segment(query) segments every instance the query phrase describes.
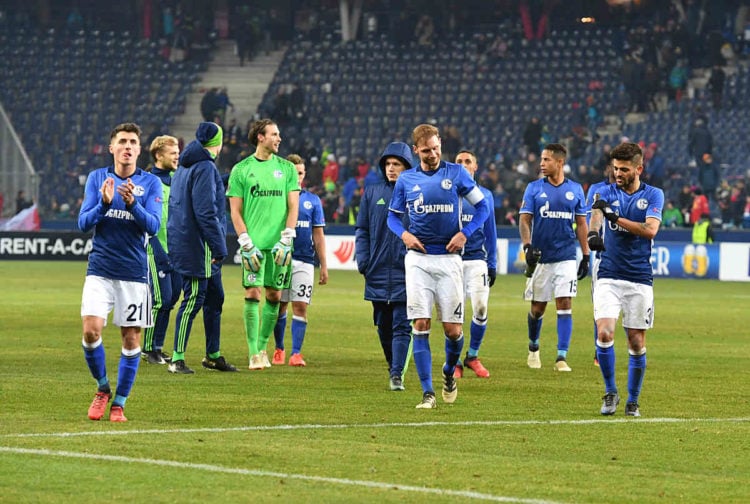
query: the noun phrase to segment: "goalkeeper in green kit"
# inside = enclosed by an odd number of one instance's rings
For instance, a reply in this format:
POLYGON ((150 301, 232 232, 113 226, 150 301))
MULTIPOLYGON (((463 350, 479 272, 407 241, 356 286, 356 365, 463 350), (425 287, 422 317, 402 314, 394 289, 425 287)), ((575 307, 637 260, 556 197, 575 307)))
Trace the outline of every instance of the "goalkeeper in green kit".
POLYGON ((292 163, 278 156, 278 150, 281 139, 278 126, 268 118, 253 122, 248 135, 250 143, 256 146, 254 154, 237 163, 231 171, 227 193, 230 205, 232 222, 238 237, 242 262, 242 284, 245 289, 244 322, 249 351, 249 370, 260 370, 271 366, 266 348, 277 321, 281 291, 290 285, 292 246, 298 214, 300 189, 297 172, 292 163), (260 311, 261 288, 265 288, 266 302, 260 311))

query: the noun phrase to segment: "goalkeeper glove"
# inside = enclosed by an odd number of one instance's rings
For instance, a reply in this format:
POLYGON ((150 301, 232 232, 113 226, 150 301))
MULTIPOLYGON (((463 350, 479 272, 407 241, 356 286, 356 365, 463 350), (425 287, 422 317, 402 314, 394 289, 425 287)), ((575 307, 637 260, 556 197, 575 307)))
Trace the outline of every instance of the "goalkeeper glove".
POLYGON ((490 287, 491 287, 495 284, 497 274, 496 269, 492 268, 488 268, 489 286, 490 287))
POLYGON ((531 247, 531 244, 525 244, 523 248, 525 255, 526 264, 526 268, 524 272, 525 276, 530 278, 533 274, 539 261, 540 261, 542 253, 540 249, 531 247))
POLYGON ((605 201, 601 200, 597 200, 592 204, 592 209, 597 209, 603 212, 604 217, 611 223, 616 223, 620 216, 612 210, 612 209, 605 201))
POLYGON ((281 233, 280 240, 274 246, 271 253, 276 264, 282 266, 286 266, 291 263, 292 251, 292 241, 296 234, 295 230, 292 228, 285 228, 281 233))
POLYGON ((579 264, 577 275, 577 280, 581 280, 586 277, 589 271, 589 255, 583 255, 580 263, 579 264))
POLYGON ((241 233, 238 238, 238 242, 241 248, 240 252, 243 266, 247 270, 256 273, 260 270, 263 258, 262 252, 256 247, 254 245, 251 239, 247 233, 241 233))
POLYGON ((605 248, 603 240, 599 233, 595 231, 590 231, 587 236, 587 241, 590 249, 594 251, 605 251, 605 248))

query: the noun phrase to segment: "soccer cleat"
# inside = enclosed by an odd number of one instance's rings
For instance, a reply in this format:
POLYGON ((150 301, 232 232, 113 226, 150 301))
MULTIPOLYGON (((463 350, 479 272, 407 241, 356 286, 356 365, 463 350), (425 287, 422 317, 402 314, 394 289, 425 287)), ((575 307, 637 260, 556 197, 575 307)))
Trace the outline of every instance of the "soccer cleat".
MULTIPOLYGON (((484 367, 478 357, 469 357, 467 356, 464 360, 464 365, 473 371, 480 378, 489 378, 490 374, 488 370, 484 367)), ((454 375, 455 378, 455 372, 454 375)))
POLYGON ((163 365, 167 363, 160 352, 155 350, 153 351, 148 351, 142 352, 141 356, 145 360, 150 364, 158 364, 163 365))
POLYGON ((456 364, 456 365, 454 373, 454 377, 455 379, 459 379, 463 377, 463 366, 460 361, 456 364))
POLYGON ((95 397, 92 402, 88 411, 88 418, 92 420, 99 420, 103 417, 106 410, 106 406, 111 398, 111 394, 99 391, 95 393, 95 397))
POLYGON ((628 402, 626 403, 625 412, 625 416, 640 417, 641 415, 639 409, 639 404, 636 402, 628 402))
POLYGON ((274 352, 272 360, 272 364, 275 365, 284 365, 285 363, 285 350, 276 348, 274 352))
POLYGON ((395 375, 390 377, 389 384, 391 392, 392 391, 401 391, 405 390, 401 377, 397 375, 395 375))
POLYGON ((158 350, 159 353, 162 358, 165 362, 165 364, 166 364, 170 363, 172 359, 171 356, 160 350, 158 350))
POLYGON ((288 361, 289 366, 304 367, 306 366, 306 362, 305 362, 301 353, 295 353, 290 357, 289 362, 288 361))
POLYGON ((256 354, 251 356, 249 366, 249 370, 263 370, 265 367, 262 358, 260 354, 256 354))
POLYGON ((124 415, 123 407, 119 406, 113 405, 110 410, 110 422, 127 422, 127 418, 124 415))
POLYGON ((603 403, 600 411, 602 415, 611 415, 615 414, 618 405, 620 400, 618 393, 606 393, 603 397, 603 403))
POLYGON ((540 350, 534 351, 529 351, 527 362, 528 367, 534 369, 539 369, 542 367, 540 357, 540 350))
POLYGON ((260 350, 260 356, 262 360, 264 368, 268 368, 272 367, 272 365, 268 357, 267 351, 266 350, 262 350, 261 352, 260 350))
POLYGON ((184 360, 175 360, 177 361, 170 362, 167 369, 170 373, 177 374, 194 374, 194 371, 187 366, 184 360))
POLYGON ((227 362, 223 356, 220 356, 215 359, 212 359, 208 357, 204 357, 202 361, 202 366, 207 369, 211 370, 215 370, 225 372, 236 372, 237 368, 233 365, 227 362))
POLYGON ((416 409, 433 409, 437 408, 435 395, 433 392, 424 392, 422 400, 417 406, 416 404, 416 409))
POLYGON ((457 397, 457 385, 454 376, 451 374, 447 374, 444 370, 443 375, 443 382, 442 395, 444 402, 450 404, 454 403, 457 397))
POLYGON ((558 359, 555 363, 553 368, 555 371, 566 372, 571 372, 572 370, 564 359, 558 359))

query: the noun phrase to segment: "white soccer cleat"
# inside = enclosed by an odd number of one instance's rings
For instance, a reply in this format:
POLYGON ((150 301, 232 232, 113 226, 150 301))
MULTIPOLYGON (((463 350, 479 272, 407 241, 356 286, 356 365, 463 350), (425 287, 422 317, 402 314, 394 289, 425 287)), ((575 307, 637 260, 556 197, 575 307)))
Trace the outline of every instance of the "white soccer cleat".
POLYGON ((268 354, 266 350, 262 350, 259 355, 262 360, 263 366, 266 368, 270 368, 273 366, 272 365, 269 359, 268 354))
POLYGON ((554 369, 555 371, 566 372, 571 372, 572 370, 568 365, 565 360, 557 360, 554 365, 554 369))
POLYGON ((528 367, 534 369, 538 369, 542 368, 540 356, 540 351, 538 350, 536 351, 529 351, 527 362, 528 367))
POLYGON ((261 370, 265 368, 265 367, 264 363, 260 354, 256 354, 250 357, 249 370, 261 370))

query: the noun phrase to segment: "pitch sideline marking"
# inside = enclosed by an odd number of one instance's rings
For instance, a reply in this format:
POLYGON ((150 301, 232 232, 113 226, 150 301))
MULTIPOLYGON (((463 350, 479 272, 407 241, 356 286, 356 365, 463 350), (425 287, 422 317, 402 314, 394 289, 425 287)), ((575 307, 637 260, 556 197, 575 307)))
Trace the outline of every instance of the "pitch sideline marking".
POLYGON ((293 479, 312 482, 365 487, 386 490, 397 490, 427 494, 458 497, 489 501, 528 504, 560 504, 556 501, 509 497, 469 491, 454 490, 361 480, 315 476, 248 469, 227 467, 215 465, 190 463, 166 460, 85 453, 66 451, 58 451, 43 449, 31 449, 0 446, 0 452, 44 456, 73 458, 153 465, 239 475, 293 479))
POLYGON ((256 431, 283 431, 315 429, 345 429, 368 428, 411 427, 477 426, 517 426, 540 425, 583 425, 609 423, 626 423, 630 422, 641 424, 691 423, 695 422, 712 423, 739 423, 750 422, 750 417, 738 417, 734 418, 649 418, 629 419, 623 418, 572 420, 529 420, 509 421, 511 420, 447 422, 443 421, 378 423, 360 424, 294 424, 259 426, 249 426, 220 428, 152 429, 105 431, 62 432, 56 433, 29 433, 1 434, 0 438, 66 437, 89 436, 117 436, 154 434, 218 433, 256 431))

